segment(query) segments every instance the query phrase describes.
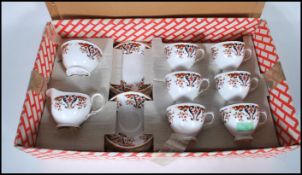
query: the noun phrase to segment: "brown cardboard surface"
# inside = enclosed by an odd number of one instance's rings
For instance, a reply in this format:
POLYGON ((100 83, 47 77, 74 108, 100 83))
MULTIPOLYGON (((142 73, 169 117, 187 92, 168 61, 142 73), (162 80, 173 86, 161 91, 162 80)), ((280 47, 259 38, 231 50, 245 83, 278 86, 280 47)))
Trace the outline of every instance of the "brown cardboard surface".
POLYGON ((284 80, 286 80, 283 70, 281 66, 281 63, 278 61, 272 68, 264 73, 264 77, 267 84, 269 88, 273 89, 276 85, 284 80))
MULTIPOLYGON (((217 72, 210 61, 210 56, 207 54, 205 59, 194 65, 191 71, 199 72, 204 77, 210 78, 211 86, 207 92, 193 101, 199 103, 205 106, 207 110, 215 113, 215 120, 214 124, 208 127, 204 127, 196 138, 196 142, 192 142, 186 149, 186 151, 210 151, 227 150, 274 147, 279 146, 267 98, 267 87, 260 73, 256 58, 255 51, 251 59, 240 66, 239 70, 246 70, 251 72, 252 76, 256 76, 260 78, 260 83, 258 89, 249 95, 243 102, 254 102, 259 104, 268 114, 268 122, 264 125, 256 130, 253 141, 250 145, 240 146, 234 144, 232 135, 226 129, 223 124, 218 111, 225 103, 217 92, 213 78, 217 72)), ((56 129, 54 121, 50 113, 50 109, 49 98, 47 98, 46 105, 43 112, 36 143, 36 147, 45 148, 71 150, 100 151, 104 151, 104 135, 114 133, 116 124, 116 103, 108 101, 103 111, 92 117, 84 123, 80 129, 56 129)), ((145 101, 144 124, 144 133, 153 135, 154 151, 159 151, 173 135, 168 123, 166 115, 166 108, 171 105, 174 104, 168 94, 164 82, 156 81, 151 80, 163 80, 164 75, 171 71, 165 60, 165 56, 163 50, 164 45, 160 38, 154 38, 152 42, 152 48, 145 53, 147 60, 145 63, 146 70, 145 74, 147 83, 153 83, 153 101, 145 101)), ((108 100, 109 88, 110 82, 115 83, 119 82, 121 75, 121 58, 118 50, 112 49, 113 43, 113 39, 86 39, 97 44, 104 52, 104 59, 98 66, 90 77, 66 77, 64 68, 60 59, 56 59, 53 72, 48 86, 57 88, 61 90, 74 91, 90 94, 97 92, 102 93, 108 100)), ((248 47, 253 47, 252 42, 250 37, 245 37, 244 39, 248 47)), ((197 43, 202 47, 206 48, 208 54, 211 43, 197 43)))
POLYGON ((264 6, 264 2, 46 2, 49 11, 52 19, 68 19, 81 18, 124 17, 163 17, 189 16, 226 17, 260 17, 264 6))
POLYGON ((35 70, 33 70, 31 74, 31 76, 28 89, 29 89, 37 93, 44 92, 47 87, 47 81, 49 81, 45 78, 39 73, 35 70))

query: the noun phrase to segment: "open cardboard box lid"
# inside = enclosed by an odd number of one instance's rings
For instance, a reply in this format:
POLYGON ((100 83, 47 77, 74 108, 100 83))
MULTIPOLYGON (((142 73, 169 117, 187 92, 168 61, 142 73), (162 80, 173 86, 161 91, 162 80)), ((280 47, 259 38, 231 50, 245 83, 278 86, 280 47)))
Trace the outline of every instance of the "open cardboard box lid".
POLYGON ((241 17, 258 18, 260 17, 265 3, 263 2, 46 2, 49 12, 53 20, 60 19, 89 18, 108 18, 143 17, 187 17, 191 16, 198 17, 241 17))

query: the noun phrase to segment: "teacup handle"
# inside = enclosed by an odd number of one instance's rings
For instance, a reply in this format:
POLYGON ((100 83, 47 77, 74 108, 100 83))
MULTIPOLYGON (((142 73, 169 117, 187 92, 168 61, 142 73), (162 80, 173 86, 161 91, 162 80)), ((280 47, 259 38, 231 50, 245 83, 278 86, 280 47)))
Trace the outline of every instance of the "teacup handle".
POLYGON ((105 105, 105 100, 103 96, 104 95, 102 95, 98 93, 94 94, 93 94, 91 98, 91 104, 93 104, 93 102, 96 97, 100 97, 102 102, 101 107, 98 109, 94 111, 91 111, 87 116, 87 120, 90 116, 94 115, 102 110, 105 105))
POLYGON ((259 117, 260 119, 261 115, 265 118, 264 119, 261 123, 260 121, 258 125, 260 126, 266 123, 268 117, 267 116, 266 112, 265 111, 261 111, 260 113, 260 117, 259 117))
POLYGON ((250 48, 246 48, 248 49, 245 49, 245 53, 243 61, 244 62, 248 61, 251 57, 252 55, 252 50, 250 48))
POLYGON ((253 92, 256 88, 257 90, 257 88, 259 84, 259 79, 256 77, 255 77, 251 79, 251 85, 250 92, 253 92))
POLYGON ((196 62, 200 61, 204 58, 205 54, 205 50, 202 48, 198 48, 196 52, 197 53, 196 58, 197 57, 195 61, 196 62), (198 55, 197 51, 198 52, 200 53, 198 55))
POLYGON ((203 83, 203 82, 207 82, 207 86, 205 88, 201 88, 201 86, 198 94, 199 94, 199 95, 205 91, 210 87, 210 82, 208 78, 203 78, 201 81, 200 87, 203 83))
POLYGON ((212 119, 208 122, 205 122, 204 125, 206 127, 213 124, 215 119, 215 116, 213 112, 206 112, 204 115, 206 119, 206 116, 210 116, 211 118, 212 119))

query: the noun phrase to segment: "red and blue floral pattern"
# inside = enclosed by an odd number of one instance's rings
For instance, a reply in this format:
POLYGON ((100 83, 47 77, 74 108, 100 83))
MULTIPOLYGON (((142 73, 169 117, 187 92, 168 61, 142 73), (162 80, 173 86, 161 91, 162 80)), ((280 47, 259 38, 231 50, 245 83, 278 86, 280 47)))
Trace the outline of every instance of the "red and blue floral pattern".
POLYGON ((250 85, 250 75, 247 73, 229 73, 224 76, 220 76, 215 79, 217 88, 218 90, 222 88, 225 82, 226 77, 228 77, 228 81, 227 82, 230 86, 235 88, 238 87, 249 87, 250 85))
MULTIPOLYGON (((184 86, 191 87, 196 87, 200 85, 201 81, 201 76, 197 74, 191 73, 178 73, 176 74, 175 75, 176 79, 175 81, 176 85, 182 88, 186 87, 184 86)), ((166 78, 166 80, 167 88, 169 89, 171 88, 171 84, 172 80, 170 78, 166 78)))
POLYGON ((62 96, 59 96, 54 99, 54 106, 57 110, 62 111, 62 108, 69 109, 75 109, 73 108, 80 109, 85 108, 87 104, 86 105, 86 100, 87 98, 82 96, 70 95, 66 95, 62 96))
POLYGON ((86 53, 89 58, 93 60, 97 59, 97 60, 101 58, 102 55, 100 51, 92 45, 87 43, 77 43, 80 45, 80 49, 82 53, 86 53))
POLYGON ((239 121, 244 121, 244 117, 246 116, 246 120, 259 120, 259 115, 256 115, 257 112, 259 112, 259 107, 255 105, 239 105, 229 108, 225 109, 221 111, 220 111, 222 118, 223 116, 224 123, 228 122, 228 121, 231 116, 234 116, 235 119, 239 121), (232 112, 233 110, 233 114, 232 112))
POLYGON ((120 49, 122 50, 122 54, 127 54, 125 55, 136 53, 144 55, 144 49, 142 49, 142 44, 135 42, 127 42, 129 43, 124 43, 120 45, 117 47, 116 48, 116 49, 120 49))
POLYGON ((125 101, 126 102, 123 102, 119 99, 117 99, 117 106, 118 108, 124 105, 131 106, 135 108, 139 108, 139 109, 144 107, 144 103, 146 100, 147 99, 143 96, 136 94, 125 94, 124 97, 126 98, 125 101))
POLYGON ((232 55, 239 56, 243 56, 244 52, 244 44, 242 43, 226 43, 228 44, 223 44, 224 49, 224 53, 225 53, 227 57, 231 57, 232 55))
POLYGON ((197 53, 196 50, 200 47, 194 46, 196 45, 184 44, 175 44, 177 45, 170 46, 166 46, 164 50, 165 53, 168 58, 170 57, 173 51, 173 48, 174 47, 177 49, 175 50, 174 51, 180 58, 184 58, 184 55, 186 55, 185 59, 186 58, 195 58, 197 53))
POLYGON ((191 120, 194 121, 198 121, 203 122, 204 120, 202 114, 205 110, 201 107, 200 106, 184 105, 180 105, 182 106, 177 106, 177 110, 178 108, 179 112, 175 114, 173 110, 174 109, 168 109, 167 114, 169 123, 171 124, 174 116, 177 116, 183 121, 191 120))

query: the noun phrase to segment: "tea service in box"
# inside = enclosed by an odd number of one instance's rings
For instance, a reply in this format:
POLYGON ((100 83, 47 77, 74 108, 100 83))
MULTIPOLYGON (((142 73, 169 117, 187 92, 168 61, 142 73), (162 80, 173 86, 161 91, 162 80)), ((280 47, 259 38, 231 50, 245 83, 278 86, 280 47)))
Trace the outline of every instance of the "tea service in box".
MULTIPOLYGON (((212 45, 209 54, 216 67, 222 72, 217 74, 213 77, 205 77, 198 73, 192 70, 192 66, 196 63, 202 64, 207 54, 205 49, 196 44, 190 43, 178 43, 166 44, 163 50, 166 57, 166 62, 171 69, 171 73, 166 74, 164 82, 166 86, 168 94, 173 100, 174 104, 170 104, 166 109, 167 120, 173 132, 186 136, 196 137, 201 132, 204 126, 215 127, 212 125, 218 117, 212 112, 208 112, 204 106, 193 101, 202 94, 206 95, 211 85, 211 78, 216 84, 216 91, 226 103, 231 103, 220 108, 220 117, 226 129, 234 138, 235 143, 242 140, 253 140, 252 135, 255 131, 257 127, 265 123, 267 116, 256 103, 242 102, 249 93, 257 89, 259 80, 257 77, 252 77, 250 72, 237 70, 242 63, 248 60, 251 56, 251 50, 245 48, 244 42, 234 41, 229 41, 212 45)), ((142 42, 127 41, 118 44, 114 49, 120 50, 122 55, 122 76, 120 85, 115 85, 111 84, 111 89, 115 91, 115 96, 109 100, 116 101, 117 107, 116 113, 117 121, 114 134, 106 134, 105 138, 106 142, 105 146, 110 150, 123 151, 144 151, 152 149, 153 138, 152 134, 144 134, 144 101, 153 99, 146 94, 152 92, 152 85, 145 84, 144 79, 144 69, 145 51, 152 47, 142 42)), ((52 88, 47 91, 47 95, 51 100, 51 109, 52 115, 56 122, 58 128, 63 127, 78 127, 90 118, 89 117, 101 112, 106 103, 103 95, 98 93, 91 96, 82 93, 74 92, 71 88, 69 93, 52 88), (100 98, 102 102, 100 107, 96 110, 91 111, 96 98, 100 98)), ((61 48, 62 50, 63 64, 66 69, 66 76, 89 76, 102 59, 102 50, 96 45, 90 42, 82 40, 71 40, 62 44, 61 48)))

